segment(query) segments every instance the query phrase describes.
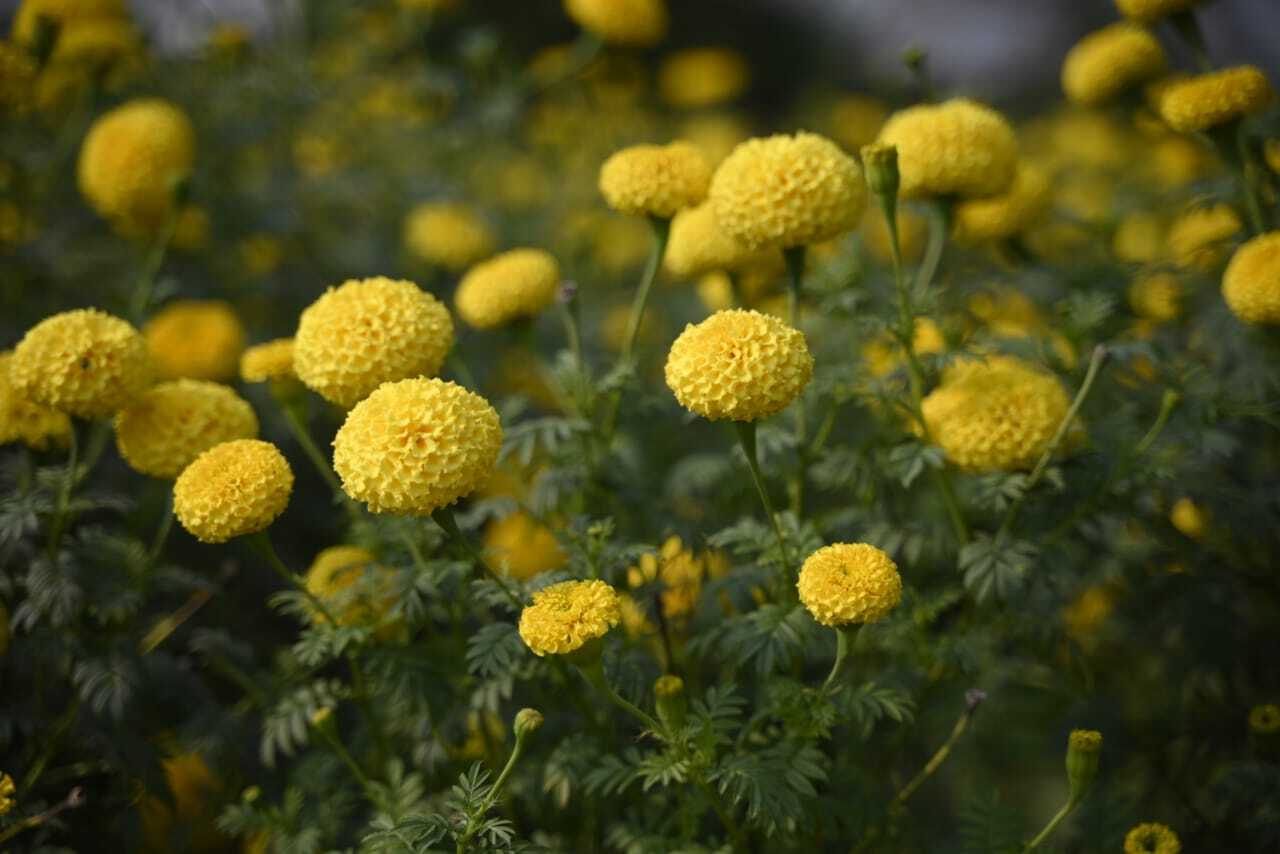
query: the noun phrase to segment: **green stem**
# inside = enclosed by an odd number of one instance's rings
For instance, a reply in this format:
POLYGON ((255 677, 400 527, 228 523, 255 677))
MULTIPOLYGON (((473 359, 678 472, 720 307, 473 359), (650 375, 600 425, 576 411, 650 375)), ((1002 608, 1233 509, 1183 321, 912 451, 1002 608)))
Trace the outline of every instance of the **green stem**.
POLYGON ((581 333, 580 303, 575 290, 558 301, 559 309, 576 372, 575 385, 573 397, 581 414, 588 414, 590 409, 590 383, 582 344, 581 333))
POLYGON ((1161 405, 1156 418, 1151 427, 1134 448, 1133 457, 1143 456, 1162 432, 1171 414, 1181 400, 1181 394, 1172 389, 1166 389, 1162 396, 1161 405))
POLYGON ((922 294, 932 282, 939 266, 951 223, 953 204, 950 198, 940 198, 934 200, 929 209, 930 213, 928 220, 928 236, 924 258, 916 276, 915 287, 922 294))
POLYGON ((318 731, 351 772, 353 776, 361 787, 370 803, 376 807, 380 805, 377 791, 366 774, 356 761, 340 738, 336 731, 336 724, 332 720, 312 727, 318 731))
POLYGON ((938 770, 948 757, 957 742, 967 729, 972 719, 976 706, 970 706, 958 718, 949 736, 943 744, 928 761, 921 771, 898 792, 894 799, 894 806, 900 809, 921 785, 938 770))
POLYGON ((758 462, 755 422, 744 422, 734 421, 732 424, 748 465, 752 479, 764 509, 769 519, 777 540, 781 557, 784 563, 784 574, 789 576, 793 566, 788 547, 779 519, 765 486, 758 462))
POLYGON ((843 669, 861 624, 846 625, 834 628, 837 635, 837 647, 835 659, 832 668, 823 685, 820 693, 826 695, 832 688, 843 669))
POLYGON ((356 508, 352 501, 342 488, 341 483, 330 463, 313 439, 302 418, 291 403, 279 400, 280 408, 290 431, 316 470, 332 491, 335 501, 345 504, 348 510, 355 514, 356 508))
POLYGON ((79 446, 77 426, 73 421, 69 435, 69 445, 65 472, 56 501, 53 519, 51 523, 48 544, 49 557, 55 567, 60 543, 66 525, 70 501, 74 485, 77 481, 77 471, 79 446))
POLYGON ((137 325, 144 319, 153 294, 155 282, 163 263, 177 226, 180 212, 180 198, 184 193, 175 192, 170 200, 168 213, 162 226, 146 255, 140 274, 130 298, 128 309, 128 319, 137 325))
POLYGON ((1023 850, 1023 854, 1032 851, 1048 838, 1062 821, 1070 815, 1074 808, 1075 804, 1071 803, 1067 803, 1058 811, 1040 833, 1033 839, 1029 842, 1023 850))
POLYGON ((474 377, 465 361, 456 350, 451 351, 447 359, 448 364, 463 386, 470 389, 478 388, 474 377))
POLYGON ((504 594, 517 614, 523 610, 524 604, 517 595, 509 586, 506 578, 494 570, 458 526, 451 508, 446 506, 435 510, 431 515, 433 520, 445 531, 448 536, 461 546, 481 573, 489 576, 504 594))
POLYGON ((714 811, 731 838, 733 850, 738 851, 749 851, 748 839, 729 808, 724 805, 715 789, 700 776, 694 783, 707 797, 714 811))
MULTIPOLYGON (((803 517, 804 487, 804 476, 807 465, 807 421, 806 410, 802 394, 796 405, 794 431, 797 450, 797 467, 788 478, 788 497, 790 510, 798 519, 803 517)), ((793 327, 798 327, 799 302, 803 281, 806 257, 806 248, 802 246, 786 248, 783 252, 789 274, 788 303, 788 323, 793 327)))
POLYGON ((50 732, 48 740, 40 754, 32 763, 17 789, 18 794, 24 795, 32 791, 48 764, 52 760, 63 737, 76 721, 82 702, 78 693, 72 699, 67 708, 54 724, 50 732))
POLYGON ((172 492, 170 491, 167 496, 161 520, 154 536, 152 544, 147 553, 146 566, 153 567, 159 559, 171 531, 174 518, 172 492))
POLYGON ((654 718, 616 693, 608 683, 604 675, 602 663, 598 659, 588 664, 579 666, 579 670, 588 682, 614 704, 640 722, 648 729, 661 737, 665 732, 661 724, 654 718))
POLYGON ((83 804, 85 799, 83 791, 80 787, 76 787, 71 790, 63 801, 51 808, 41 813, 22 820, 0 831, 0 843, 6 842, 24 831, 40 826, 67 810, 77 808, 83 804))
POLYGON ((1239 175, 1245 198, 1246 208, 1253 236, 1261 235, 1267 230, 1267 226, 1260 195, 1259 180, 1261 173, 1261 168, 1255 157, 1243 122, 1238 122, 1235 133, 1237 150, 1240 161, 1239 175))

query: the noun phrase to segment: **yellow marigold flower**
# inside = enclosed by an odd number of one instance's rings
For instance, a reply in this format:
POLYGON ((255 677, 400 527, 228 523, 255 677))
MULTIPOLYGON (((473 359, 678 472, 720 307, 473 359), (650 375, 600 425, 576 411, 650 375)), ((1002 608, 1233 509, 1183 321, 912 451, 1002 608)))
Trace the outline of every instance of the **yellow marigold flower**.
POLYGON ((1226 204, 1217 204, 1206 207, 1197 208, 1182 214, 1172 223, 1167 236, 1168 248, 1173 261, 1180 267, 1209 272, 1216 268, 1226 256, 1228 243, 1243 229, 1243 223, 1234 209, 1226 204))
POLYGON ((1175 833, 1165 825, 1157 823, 1143 823, 1132 828, 1126 836, 1124 843, 1124 854, 1180 854, 1182 849, 1180 841, 1175 833))
POLYGON ((95 18, 76 21, 67 25, 60 31, 49 61, 57 64, 89 66, 94 72, 100 73, 114 66, 130 63, 137 65, 143 52, 143 43, 137 30, 129 20, 121 18, 95 18))
POLYGON ((1165 54, 1158 40, 1146 29, 1128 22, 1117 22, 1087 35, 1071 48, 1064 61, 1061 74, 1063 89, 1069 100, 1082 105, 1095 105, 1109 100, 1132 85, 1160 74, 1165 68, 1165 54))
POLYGON ((406 378, 433 375, 440 369, 453 342, 453 324, 446 306, 411 282, 378 277, 350 281, 329 290, 302 312, 294 339, 294 371, 305 385, 333 403, 349 408, 382 384, 406 378))
POLYGON ((637 145, 620 150, 608 158, 600 169, 599 188, 609 207, 626 214, 641 215, 669 219, 682 209, 697 205, 705 198, 711 177, 710 168, 700 150, 690 142, 680 140, 666 145, 637 145))
MULTIPOLYGON (((899 247, 904 265, 916 264, 921 259, 927 240, 928 224, 925 218, 908 208, 900 206, 896 213, 899 247)), ((864 216, 861 232, 865 247, 874 259, 882 264, 890 266, 893 262, 889 228, 880 205, 869 205, 864 216)))
POLYGON ((490 226, 469 206, 453 203, 430 202, 417 206, 406 217, 403 229, 404 245, 412 255, 427 263, 438 265, 452 272, 457 272, 493 253, 496 239, 490 226))
POLYGON ((33 101, 33 89, 37 75, 36 63, 25 49, 12 43, 0 41, 0 112, 12 112, 17 113, 25 111, 33 101))
POLYGON ((1261 110, 1271 101, 1274 92, 1264 73, 1258 67, 1245 65, 1199 75, 1171 84, 1160 93, 1158 101, 1160 117, 1174 130, 1185 133, 1204 130, 1261 110))
MULTIPOLYGON (((868 343, 862 348, 861 354, 871 375, 878 378, 886 376, 904 364, 905 354, 902 347, 892 335, 887 333, 868 343)), ((946 342, 941 330, 935 321, 927 317, 916 317, 914 325, 912 347, 918 356, 945 352, 946 342)))
POLYGON ((64 446, 69 443, 72 426, 66 413, 31 401, 16 391, 10 379, 10 368, 13 357, 13 351, 0 352, 0 445, 12 442, 20 442, 35 450, 45 450, 51 445, 64 446))
POLYGON ((1151 263, 1159 259, 1165 247, 1165 239, 1164 226, 1160 218, 1154 214, 1139 212, 1125 216, 1118 224, 1112 242, 1113 252, 1118 260, 1131 263, 1151 263))
POLYGON ((1175 319, 1181 314, 1182 285, 1178 278, 1170 273, 1156 273, 1142 276, 1134 280, 1128 291, 1128 300, 1131 308, 1140 317, 1159 322, 1167 322, 1175 319))
POLYGON ((568 581, 551 585, 534 594, 532 604, 524 608, 519 621, 518 630, 523 641, 538 656, 573 653, 592 641, 602 637, 621 620, 619 596, 612 587, 600 580, 568 581))
POLYGON ((1071 401, 1057 378, 1019 359, 1008 356, 994 356, 986 359, 957 361, 945 371, 940 385, 923 400, 923 414, 933 440, 944 450, 949 461, 963 470, 982 472, 1028 469, 1036 463, 1067 413, 1071 401))
POLYGON ((1264 160, 1273 173, 1280 174, 1280 138, 1274 138, 1264 141, 1263 152, 1264 160))
POLYGON ((1263 704, 1252 707, 1248 718, 1250 727, 1253 732, 1260 735, 1269 735, 1280 732, 1280 705, 1272 704, 1263 704))
POLYGON ((30 329, 15 349, 10 367, 10 379, 17 395, 77 417, 92 418, 108 416, 125 406, 153 381, 153 369, 143 337, 126 321, 95 309, 80 309, 53 315, 30 329))
POLYGON ((92 207, 128 235, 153 233, 159 229, 170 215, 176 189, 191 173, 195 156, 195 132, 185 113, 175 105, 161 99, 137 99, 111 110, 96 120, 86 136, 80 154, 78 168, 79 188, 92 207))
POLYGON ((679 137, 689 141, 699 148, 707 162, 713 169, 723 162, 737 145, 749 138, 750 132, 745 122, 734 114, 697 114, 688 118, 680 124, 679 137))
POLYGON ((672 106, 680 108, 696 108, 713 106, 733 100, 745 91, 750 81, 750 70, 744 57, 736 51, 726 48, 708 47, 682 50, 672 54, 663 61, 658 74, 658 89, 663 99, 672 106))
POLYGON ((1186 137, 1171 135, 1156 142, 1147 153, 1143 165, 1151 180, 1161 189, 1178 189, 1209 175, 1217 165, 1213 155, 1202 143, 1186 137))
POLYGON ((45 18, 62 28, 77 21, 111 18, 127 18, 126 0, 23 0, 15 15, 10 36, 14 42, 30 45, 34 42, 40 18, 45 18))
POLYGON ((559 264, 552 255, 540 249, 523 248, 505 252, 477 265, 468 271, 458 286, 454 298, 456 311, 462 320, 475 329, 490 329, 502 326, 518 319, 534 317, 555 300, 557 287, 561 280, 559 264))
POLYGON ((0 815, 4 815, 11 811, 16 803, 15 793, 16 789, 15 783, 10 775, 6 773, 0 772, 0 815))
POLYGON ((662 586, 659 595, 663 616, 674 619, 686 617, 694 611, 701 592, 704 573, 704 562, 691 549, 686 549, 678 536, 672 536, 665 541, 657 554, 647 553, 641 556, 638 564, 627 569, 628 585, 634 589, 656 581, 662 586))
POLYGON ((485 399, 451 382, 418 377, 384 384, 353 408, 334 439, 334 466, 348 495, 368 505, 370 512, 428 515, 483 486, 491 475, 503 440, 497 412, 485 399))
POLYGON ((1117 9, 1122 15, 1135 20, 1149 22, 1170 15, 1187 10, 1198 4, 1202 0, 1115 0, 1117 9))
POLYGON ((738 271, 751 266, 766 264, 771 260, 780 263, 781 257, 776 250, 751 250, 721 229, 709 200, 697 206, 680 211, 672 221, 664 263, 667 270, 677 277, 690 277, 717 270, 738 271))
POLYGON ((938 105, 918 105, 898 112, 889 118, 879 135, 880 142, 897 146, 899 158, 900 194, 907 198, 926 196, 988 196, 1004 192, 1013 181, 1017 170, 1018 148, 1014 132, 1002 115, 988 107, 967 99, 953 99, 938 105))
POLYGON ((900 603, 902 592, 902 584, 897 565, 884 551, 872 545, 861 543, 838 543, 818 549, 805 560, 801 568, 797 584, 800 600, 818 622, 831 627, 877 622, 882 619, 900 603))
POLYGON ((1088 644, 1093 641, 1101 627, 1113 611, 1117 597, 1113 589, 1105 585, 1097 584, 1086 588, 1062 612, 1063 623, 1067 634, 1078 643, 1088 644))
POLYGON ((1253 238, 1242 245, 1232 257, 1224 273, 1222 287, 1223 296, 1229 308, 1238 318, 1247 323, 1275 325, 1280 323, 1280 231, 1274 231, 1253 238))
POLYGON ((180 300, 170 303, 152 317, 143 328, 143 334, 159 375, 164 378, 187 378, 229 382, 236 374, 238 363, 245 346, 245 331, 238 317, 229 303, 219 300, 180 300))
POLYGON ((689 324, 672 345, 665 367, 666 382, 682 406, 710 420, 756 421, 773 415, 787 406, 800 394, 811 379, 814 363, 803 334, 779 319, 753 311, 735 309, 718 312, 699 324, 689 324))
POLYGON ((221 784, 200 753, 190 752, 166 758, 161 762, 171 799, 145 795, 139 805, 146 852, 167 852, 172 850, 176 823, 185 826, 181 832, 186 836, 189 850, 203 854, 226 850, 230 841, 218 831, 215 822, 220 805, 217 796, 221 784))
POLYGON ((860 220, 866 204, 866 192, 861 167, 830 140, 815 134, 802 132, 792 136, 786 134, 748 140, 737 147, 715 172, 709 194, 718 225, 729 235, 748 247, 796 247, 814 244, 854 229, 860 220))
POLYGON ((501 719, 491 711, 486 710, 479 712, 470 710, 466 716, 466 738, 449 752, 457 759, 474 761, 484 759, 494 747, 501 747, 506 741, 506 728, 501 719))
POLYGON ((1175 502, 1170 512, 1170 522, 1181 533, 1191 539, 1202 540, 1208 532, 1208 514, 1188 497, 1182 497, 1175 502))
POLYGON ((568 556, 551 530, 524 512, 518 511, 490 523, 486 528, 484 536, 484 549, 490 559, 509 576, 522 581, 527 581, 542 573, 560 569, 568 561, 568 556))
POLYGON ((1050 174, 1041 167, 1024 161, 1019 163, 1013 183, 1002 193, 988 197, 961 200, 954 208, 956 238, 964 241, 975 242, 998 240, 1010 237, 1035 224, 1047 210, 1052 199, 1050 174))
MULTIPOLYGON (((396 602, 393 586, 394 571, 376 564, 375 556, 364 548, 348 545, 328 547, 316 555, 305 576, 305 587, 324 604, 339 625, 344 626, 377 624, 396 602), (367 572, 372 576, 370 583, 363 583, 367 572)), ((316 611, 311 617, 318 624, 325 622, 324 615, 316 611)))
POLYGON ((173 487, 173 506, 175 515, 184 528, 199 540, 206 543, 218 543, 264 530, 285 510, 293 487, 294 477, 288 462, 274 445, 257 439, 240 439, 221 443, 203 452, 178 475, 173 487))
POLYGON ((198 456, 213 446, 236 439, 252 439, 257 437, 259 424, 251 406, 227 386, 208 381, 182 379, 155 385, 115 415, 115 429, 117 446, 122 457, 134 470, 153 477, 173 479, 198 456))
POLYGON ((668 25, 668 16, 665 0, 564 0, 565 13, 582 28, 606 42, 644 47, 655 44, 664 38, 668 25))
POLYGON ((859 152, 862 147, 875 141, 889 115, 889 111, 882 101, 866 95, 854 94, 840 97, 832 106, 829 119, 831 137, 848 151, 859 152))
POLYGON ((293 362, 294 339, 290 338, 280 338, 261 344, 252 346, 246 349, 240 358, 240 376, 243 381, 252 383, 291 378, 295 377, 293 362))

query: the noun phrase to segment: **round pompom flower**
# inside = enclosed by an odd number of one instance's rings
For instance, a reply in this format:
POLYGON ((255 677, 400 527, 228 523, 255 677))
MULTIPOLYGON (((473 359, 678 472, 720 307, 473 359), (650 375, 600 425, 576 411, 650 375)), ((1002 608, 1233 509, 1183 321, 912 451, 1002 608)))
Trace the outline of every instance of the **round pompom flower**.
POLYGON ((818 243, 851 230, 858 226, 866 206, 866 190, 861 168, 833 142, 821 136, 804 132, 793 135, 779 135, 748 140, 736 147, 714 173, 709 195, 717 222, 726 233, 748 247, 798 247, 818 243))
POLYGON ((517 511, 490 523, 484 532, 484 550, 496 566, 512 577, 525 582, 539 574, 561 568, 569 558, 552 531, 522 511, 517 511))
POLYGON ((245 330, 230 304, 220 300, 178 300, 167 305, 153 316, 144 326, 143 333, 158 373, 161 377, 170 379, 185 378, 229 382, 236 374, 238 361, 245 346, 245 330))
POLYGON ((128 404, 153 381, 153 368, 143 337, 126 321, 96 309, 80 309, 53 315, 30 329, 15 349, 10 367, 10 378, 16 392, 27 399, 78 417, 93 418, 108 416, 128 404))
POLYGON ((1230 310, 1245 323, 1275 325, 1280 323, 1280 231, 1274 231, 1253 238, 1242 245, 1231 258, 1224 273, 1222 285, 1223 296, 1230 310))
POLYGON ((1051 180, 1047 171, 1033 164, 1022 162, 1018 167, 1013 183, 1002 193, 988 197, 963 200, 956 204, 954 211, 956 237, 964 241, 977 242, 1005 239, 1035 225, 1052 201, 1051 180))
POLYGON ((1197 208, 1182 214, 1171 225, 1166 238, 1170 255, 1177 266, 1208 272, 1218 266, 1226 256, 1227 243, 1245 227, 1239 216, 1231 206, 1226 204, 1216 204, 1207 207, 1197 208))
POLYGON ((1201 2, 1201 0, 1115 0, 1116 7, 1121 14, 1133 20, 1148 22, 1189 9, 1201 2))
POLYGON ((353 408, 334 438, 334 466, 349 497, 367 504, 371 512, 428 515, 483 486, 491 476, 503 440, 497 411, 483 398, 449 381, 420 378, 384 384, 353 408))
POLYGON ((439 265, 452 272, 460 271, 492 253, 496 240, 490 226, 474 211, 465 205, 453 203, 432 202, 422 204, 410 211, 405 220, 403 230, 403 241, 410 253, 426 263, 439 265))
MULTIPOLYGON (((324 604, 338 624, 343 626, 377 624, 395 603, 392 571, 377 564, 372 553, 358 546, 340 545, 327 548, 317 554, 305 575, 305 587, 324 604), (367 584, 361 583, 368 571, 374 576, 367 584)), ((320 623, 324 622, 324 615, 317 612, 312 615, 313 622, 320 623)))
POLYGON ((383 383, 437 373, 453 343, 453 324, 446 306, 411 282, 380 277, 350 281, 330 289, 303 312, 294 338, 293 367, 302 383, 328 400, 346 408, 352 406, 383 383))
POLYGON ((750 77, 749 67, 742 55, 730 49, 711 47, 678 51, 666 58, 659 69, 658 86, 662 98, 672 106, 682 108, 696 108, 712 106, 730 101, 740 95, 747 87, 750 77))
POLYGON ((668 25, 668 15, 665 0, 564 0, 565 13, 583 29, 606 42, 643 47, 655 44, 665 36, 668 25))
POLYGON ((897 146, 900 177, 900 192, 903 197, 940 196, 988 196, 1004 192, 1015 177, 1018 160, 1017 140, 1011 127, 1001 114, 990 108, 967 99, 953 99, 938 105, 919 105, 894 113, 881 130, 879 142, 897 146))
POLYGON ((1158 40, 1145 28, 1126 22, 1117 22, 1087 35, 1071 48, 1062 64, 1061 79, 1063 89, 1069 100, 1078 104, 1089 106, 1107 101, 1131 86, 1162 73, 1165 67, 1165 54, 1158 40))
POLYGON ((797 584, 800 600, 818 622, 830 627, 877 622, 895 608, 901 600, 902 584, 897 566, 885 551, 868 544, 838 543, 818 549, 806 559, 801 568, 797 584))
POLYGON ((1182 849, 1180 841, 1175 833, 1165 825, 1157 823, 1144 823, 1136 826, 1129 831, 1125 838, 1124 845, 1124 854, 1180 854, 1182 849))
POLYGON ((454 297, 455 309, 462 320, 475 329, 490 329, 502 326, 520 318, 533 318, 554 301, 561 277, 558 263, 552 255, 540 249, 524 248, 505 252, 475 266, 462 278, 454 297))
POLYGON ((747 310, 727 310, 716 313, 699 324, 689 324, 672 345, 665 367, 666 382, 682 406, 710 420, 754 421, 768 417, 782 410, 800 394, 811 379, 814 362, 802 332, 789 326, 779 318, 747 310))
POLYGON ((1030 468, 1038 461, 1069 409, 1070 400, 1058 379, 1013 356, 995 356, 982 360, 957 361, 945 371, 941 383, 923 401, 922 410, 932 438, 945 452, 948 460, 961 469, 978 472, 1009 471, 1030 468))
POLYGON ((242 355, 240 361, 240 376, 243 381, 253 383, 284 379, 295 377, 293 362, 293 352, 294 342, 292 338, 281 338, 247 348, 242 355))
POLYGON ((286 509, 295 479, 288 462, 273 444, 255 439, 240 439, 219 444, 200 454, 176 479, 173 490, 173 506, 175 515, 182 526, 200 541, 207 543, 219 543, 266 529, 286 509))
POLYGON ((258 420, 250 405, 227 386, 208 381, 182 379, 153 386, 115 416, 115 430, 117 446, 122 457, 135 471, 157 478, 174 478, 205 450, 231 440, 257 438, 258 420))
POLYGON ((711 178, 711 170, 700 150, 688 141, 676 141, 666 145, 636 145, 617 151, 604 162, 599 175, 599 189, 610 207, 622 213, 669 219, 682 209, 697 205, 705 198, 711 178))
POLYGON ((44 405, 35 403, 17 393, 10 379, 10 367, 13 355, 11 351, 0 353, 0 445, 12 442, 20 442, 35 450, 43 450, 52 445, 64 446, 69 443, 72 426, 69 418, 65 413, 44 405))
POLYGON ((551 585, 533 594, 533 602, 523 609, 518 626, 519 634, 527 646, 537 655, 573 653, 592 641, 602 637, 620 621, 621 615, 619 597, 612 587, 600 580, 568 581, 551 585))
POLYGON ((1261 110, 1271 101, 1275 93, 1264 73, 1258 67, 1245 65, 1203 74, 1175 82, 1161 89, 1158 99, 1160 117, 1173 129, 1185 133, 1204 130, 1261 110))
POLYGON ((752 250, 729 235, 720 227, 710 201, 705 201, 700 205, 680 211, 672 221, 664 262, 665 267, 675 276, 690 277, 717 270, 738 271, 751 266, 767 264, 771 255, 777 255, 776 250, 752 250))
POLYGON ((93 124, 85 138, 79 157, 78 179, 81 192, 97 212, 114 223, 124 234, 146 234, 158 231, 171 213, 176 187, 190 175, 195 155, 195 132, 185 113, 175 105, 161 99, 140 99, 129 102, 106 113, 93 124))

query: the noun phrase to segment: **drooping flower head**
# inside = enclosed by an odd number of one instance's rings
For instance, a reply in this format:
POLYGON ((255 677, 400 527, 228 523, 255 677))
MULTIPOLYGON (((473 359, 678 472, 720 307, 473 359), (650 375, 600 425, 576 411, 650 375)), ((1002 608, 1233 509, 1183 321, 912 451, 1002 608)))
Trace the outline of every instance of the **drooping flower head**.
POLYGON ((1230 310, 1242 321, 1252 324, 1280 325, 1280 231, 1273 231, 1253 238, 1245 243, 1234 253, 1224 273, 1222 284, 1222 294, 1230 310))
POLYGON ((273 444, 255 439, 241 439, 222 443, 205 451, 183 470, 174 483, 173 494, 174 513, 183 527, 201 542, 218 543, 264 530, 286 509, 292 490, 294 477, 288 462, 273 444))
POLYGON ((291 378, 296 376, 293 365, 293 350, 294 342, 292 338, 280 338, 247 348, 240 357, 240 377, 245 382, 256 383, 291 378))
POLYGON ((460 282, 454 297, 455 309, 462 320, 474 328, 483 330, 500 327, 518 319, 534 317, 553 302, 561 279, 559 264, 551 254, 539 249, 525 248, 505 252, 473 267, 460 282))
POLYGON ((202 453, 218 444, 238 439, 252 439, 258 436, 258 420, 251 406, 228 386, 208 381, 184 379, 156 384, 115 415, 116 444, 122 457, 135 471, 157 478, 173 479, 202 453))
POLYGON ((668 25, 668 16, 665 0, 564 0, 565 13, 585 30, 606 42, 641 47, 653 45, 662 40, 666 33, 668 25))
POLYGON ((245 345, 245 331, 237 315, 229 303, 219 300, 177 300, 167 305, 153 316, 144 326, 143 333, 160 377, 170 379, 187 378, 223 382, 231 380, 236 374, 238 361, 245 345))
POLYGON ((1143 823, 1132 828, 1125 837, 1124 846, 1124 854, 1180 854, 1182 848, 1179 838, 1169 827, 1159 823, 1143 823))
POLYGON ((1165 54, 1156 37, 1143 27, 1127 22, 1117 22, 1087 35, 1071 48, 1064 61, 1061 74, 1063 90, 1072 102, 1087 106, 1099 104, 1109 100, 1129 87, 1160 74, 1165 69, 1165 54))
POLYGON ((20 442, 35 450, 44 450, 52 445, 65 446, 70 441, 71 423, 66 413, 45 405, 36 403, 19 394, 10 380, 10 367, 13 356, 12 351, 0 352, 0 445, 16 442, 20 442))
POLYGON ((897 146, 901 196, 908 198, 927 196, 989 196, 1004 192, 1015 178, 1018 160, 1018 147, 1014 132, 1004 117, 993 109, 967 99, 953 99, 943 103, 913 106, 893 114, 880 131, 879 142, 897 146))
POLYGON ((570 654, 577 651, 590 642, 602 637, 620 621, 621 615, 618 595, 611 586, 600 580, 568 581, 551 585, 534 594, 532 603, 523 609, 517 630, 525 644, 538 656, 570 654))
POLYGON ((1245 65, 1219 70, 1174 82, 1161 89, 1157 99, 1160 116, 1172 129, 1186 133, 1204 130, 1264 109, 1274 97, 1274 90, 1263 72, 1258 67, 1245 65))
POLYGON ((608 158, 600 169, 599 189, 610 207, 622 213, 669 219, 682 209, 695 206, 705 199, 711 178, 710 167, 697 147, 686 141, 679 140, 666 145, 637 145, 620 150, 608 158))
POLYGON ((862 543, 838 543, 818 549, 806 559, 802 566, 797 584, 800 600, 818 622, 831 627, 876 622, 882 619, 898 605, 902 592, 902 584, 897 566, 887 553, 874 546, 862 543))

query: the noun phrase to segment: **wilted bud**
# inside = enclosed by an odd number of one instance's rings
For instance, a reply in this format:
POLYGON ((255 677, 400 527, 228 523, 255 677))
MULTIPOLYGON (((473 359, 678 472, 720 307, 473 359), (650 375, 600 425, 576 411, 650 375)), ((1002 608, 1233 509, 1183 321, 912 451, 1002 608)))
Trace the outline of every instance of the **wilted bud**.
POLYGON ((656 680, 654 690, 658 717, 668 729, 675 730, 683 728, 686 721, 687 705, 683 681, 679 676, 665 675, 656 680))
POLYGON ((1066 766, 1070 790, 1069 799, 1072 804, 1078 804, 1083 798, 1096 777, 1099 767, 1100 753, 1103 739, 1100 732, 1088 730, 1075 730, 1070 733, 1066 762, 1066 766))
POLYGON ((867 186, 872 193, 883 198, 896 199, 898 193, 900 180, 898 165, 898 152, 896 146, 882 143, 873 143, 862 147, 861 154, 867 186))
POLYGON ((544 724, 544 716, 538 710, 531 708, 523 708, 514 717, 513 730, 517 740, 525 738, 537 731, 544 724))

